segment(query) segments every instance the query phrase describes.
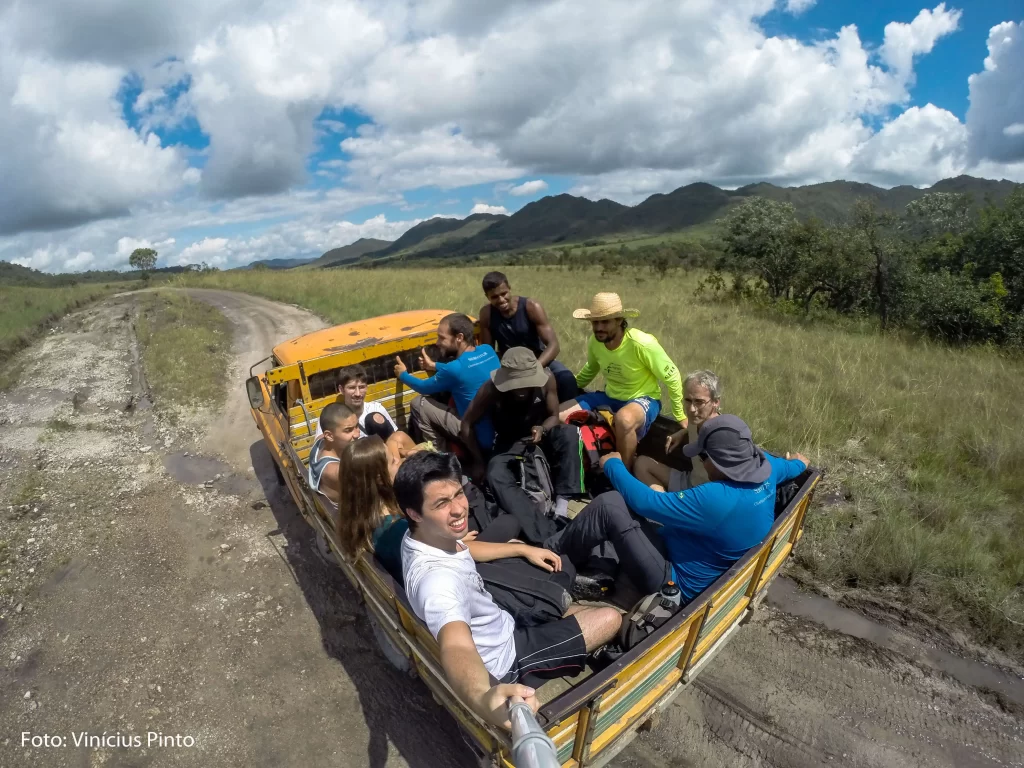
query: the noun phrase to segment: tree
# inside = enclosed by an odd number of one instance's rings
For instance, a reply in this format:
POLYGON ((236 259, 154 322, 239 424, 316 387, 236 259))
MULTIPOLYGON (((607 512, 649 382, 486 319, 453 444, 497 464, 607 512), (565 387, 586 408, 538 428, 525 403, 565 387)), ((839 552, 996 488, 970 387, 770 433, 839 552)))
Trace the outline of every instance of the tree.
POLYGON ((774 299, 784 298, 792 284, 799 267, 797 260, 793 258, 793 241, 794 231, 798 226, 793 205, 753 196, 735 208, 726 219, 726 232, 724 239, 727 245, 727 253, 739 270, 759 275, 766 283, 770 296, 774 299))
POLYGON ((129 265, 134 269, 141 270, 144 274, 155 267, 158 255, 157 251, 151 248, 136 248, 129 257, 129 265))

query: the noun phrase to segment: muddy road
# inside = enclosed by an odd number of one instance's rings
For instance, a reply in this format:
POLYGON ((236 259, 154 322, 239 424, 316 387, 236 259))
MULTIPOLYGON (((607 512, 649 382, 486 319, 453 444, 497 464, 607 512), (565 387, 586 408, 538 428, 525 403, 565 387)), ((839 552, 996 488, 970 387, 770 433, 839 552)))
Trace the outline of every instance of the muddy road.
MULTIPOLYGON (((371 630, 348 583, 316 557, 310 532, 277 482, 248 411, 243 385, 249 367, 279 341, 322 325, 303 310, 228 292, 204 291, 193 294, 222 310, 235 327, 227 407, 170 418, 147 403, 133 364, 132 295, 120 296, 70 317, 27 353, 28 364, 19 387, 0 395, 0 766, 408 766, 473 766, 454 723, 421 686, 392 670, 376 649, 371 630)), ((647 732, 615 759, 614 766, 967 766, 1024 765, 1024 708, 1020 677, 967 661, 959 667, 927 645, 884 627, 877 633, 858 631, 851 621, 830 621, 823 607, 780 592, 779 599, 791 612, 767 605, 647 732)))

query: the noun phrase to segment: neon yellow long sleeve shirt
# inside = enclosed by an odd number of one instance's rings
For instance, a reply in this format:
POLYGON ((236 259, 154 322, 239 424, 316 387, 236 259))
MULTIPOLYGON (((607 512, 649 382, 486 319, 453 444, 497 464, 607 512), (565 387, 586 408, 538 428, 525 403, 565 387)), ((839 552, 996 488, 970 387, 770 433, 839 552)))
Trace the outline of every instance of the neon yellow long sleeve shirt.
POLYGON ((627 328, 622 342, 617 349, 611 350, 592 336, 589 341, 587 362, 576 378, 578 386, 582 389, 601 372, 605 378, 605 392, 609 397, 620 400, 630 400, 640 397, 649 397, 660 400, 661 394, 659 380, 665 384, 669 392, 672 415, 677 422, 682 422, 685 417, 683 402, 683 381, 678 369, 654 336, 633 328, 627 328))

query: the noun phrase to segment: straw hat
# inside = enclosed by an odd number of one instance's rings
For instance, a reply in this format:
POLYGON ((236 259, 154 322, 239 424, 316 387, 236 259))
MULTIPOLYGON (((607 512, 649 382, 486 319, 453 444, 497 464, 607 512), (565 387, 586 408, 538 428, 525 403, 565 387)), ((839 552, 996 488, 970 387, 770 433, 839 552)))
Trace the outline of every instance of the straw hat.
POLYGON ((573 318, 591 321, 617 317, 634 318, 639 316, 639 310, 633 309, 624 309, 621 299, 617 293, 604 292, 596 294, 593 298, 589 309, 585 308, 576 309, 573 313, 573 318))
POLYGON ((507 392, 512 390, 539 387, 544 387, 548 379, 548 374, 538 362, 532 350, 522 347, 514 347, 507 350, 501 359, 500 367, 490 374, 496 389, 501 392, 507 392))

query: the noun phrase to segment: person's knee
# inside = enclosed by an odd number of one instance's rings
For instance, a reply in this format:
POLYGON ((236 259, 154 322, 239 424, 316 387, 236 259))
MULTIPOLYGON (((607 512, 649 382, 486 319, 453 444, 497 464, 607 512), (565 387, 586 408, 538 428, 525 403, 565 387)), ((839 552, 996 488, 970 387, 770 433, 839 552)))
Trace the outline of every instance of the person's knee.
POLYGON ((558 410, 560 422, 564 423, 568 417, 571 414, 584 409, 578 402, 577 400, 573 399, 559 404, 558 410))
POLYGON ((411 414, 418 419, 420 419, 423 405, 423 396, 419 395, 413 398, 409 406, 411 414))
POLYGON ((645 456, 638 456, 635 462, 633 473, 637 479, 648 484, 650 480, 654 479, 654 472, 656 469, 657 462, 649 457, 645 456))
POLYGON ((625 434, 629 432, 634 432, 645 422, 645 416, 641 409, 628 406, 619 410, 615 415, 614 426, 616 433, 621 434, 625 434))
POLYGON ((617 609, 611 607, 589 608, 576 616, 581 629, 588 652, 593 651, 611 641, 617 634, 621 625, 621 616, 617 609))
POLYGON ((490 459, 487 463, 486 473, 489 483, 492 477, 500 477, 506 470, 509 459, 505 454, 498 454, 490 459))
POLYGON ((622 533, 639 525, 630 513, 624 499, 618 491, 608 491, 597 496, 581 514, 588 513, 600 515, 604 528, 609 534, 616 533, 622 533))

